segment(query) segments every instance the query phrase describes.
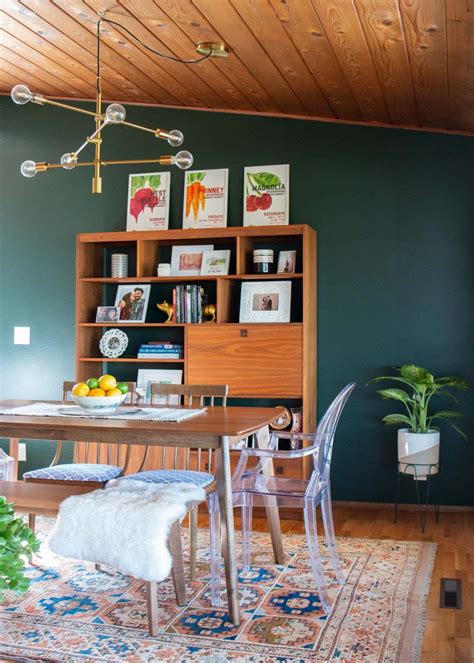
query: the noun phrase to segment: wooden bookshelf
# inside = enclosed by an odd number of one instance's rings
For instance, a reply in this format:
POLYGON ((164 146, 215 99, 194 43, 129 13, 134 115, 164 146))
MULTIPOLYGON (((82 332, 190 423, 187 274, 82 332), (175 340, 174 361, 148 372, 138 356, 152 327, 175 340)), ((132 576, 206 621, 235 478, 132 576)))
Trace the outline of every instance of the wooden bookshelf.
MULTIPOLYGON (((316 232, 307 225, 286 226, 81 234, 77 236, 76 281, 76 378, 80 380, 109 371, 122 380, 133 380, 139 367, 182 368, 184 383, 228 383, 230 399, 241 399, 246 403, 266 401, 270 405, 302 406, 304 431, 313 431, 316 423, 316 351, 317 265, 316 232), (241 282, 248 281, 289 280, 292 284, 292 315, 290 323, 238 323, 241 282), (172 245, 207 244, 231 251, 230 274, 224 276, 156 277, 157 262, 170 262, 172 245), (164 323, 165 315, 156 308, 156 302, 172 301, 172 290, 177 284, 202 284, 217 309, 217 323, 164 323), (146 323, 95 323, 96 309, 98 305, 113 305, 117 284, 151 284, 146 323), (254 248, 274 248, 277 256, 278 250, 297 250, 296 274, 255 274, 252 270, 252 255, 254 248), (184 347, 184 359, 137 359, 135 350, 141 342, 171 339, 184 347), (99 341, 106 328, 118 327, 129 335, 130 343, 124 356, 117 359, 106 359, 100 356, 99 341), (115 252, 126 252, 129 256, 129 277, 120 279, 110 276, 110 255, 115 252)), ((277 472, 285 474, 284 464, 277 472)), ((307 467, 302 465, 301 472, 306 472, 307 467)))

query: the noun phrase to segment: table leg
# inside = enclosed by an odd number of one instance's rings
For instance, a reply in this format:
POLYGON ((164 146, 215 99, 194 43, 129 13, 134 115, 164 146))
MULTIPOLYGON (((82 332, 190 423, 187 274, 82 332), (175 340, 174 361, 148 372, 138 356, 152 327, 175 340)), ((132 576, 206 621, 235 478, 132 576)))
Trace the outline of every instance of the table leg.
MULTIPOLYGON (((285 559, 282 542, 281 526, 278 507, 275 497, 267 498, 266 514, 271 536, 273 551, 276 564, 284 565, 285 559)), ((267 448, 269 444, 270 439, 268 427, 257 432, 257 444, 259 448, 267 448)), ((272 459, 267 459, 263 467, 263 474, 269 476, 274 476, 274 468, 272 459)))
POLYGON ((19 446, 19 438, 10 438, 9 443, 9 455, 15 460, 13 481, 18 481, 18 468, 19 446))
POLYGON ((229 438, 221 435, 219 447, 216 451, 216 472, 217 490, 220 510, 222 539, 228 602, 230 619, 235 626, 240 625, 240 618, 237 568, 236 563, 234 522, 233 515, 230 456, 229 451, 229 438))

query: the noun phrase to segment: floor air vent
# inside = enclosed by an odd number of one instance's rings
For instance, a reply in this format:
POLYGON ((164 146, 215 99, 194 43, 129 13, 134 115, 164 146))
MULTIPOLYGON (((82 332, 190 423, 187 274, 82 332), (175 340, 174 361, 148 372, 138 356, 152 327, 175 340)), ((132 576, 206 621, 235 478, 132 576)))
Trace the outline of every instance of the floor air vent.
POLYGON ((441 578, 440 595, 440 608, 448 608, 461 609, 462 603, 461 580, 457 579, 441 578))

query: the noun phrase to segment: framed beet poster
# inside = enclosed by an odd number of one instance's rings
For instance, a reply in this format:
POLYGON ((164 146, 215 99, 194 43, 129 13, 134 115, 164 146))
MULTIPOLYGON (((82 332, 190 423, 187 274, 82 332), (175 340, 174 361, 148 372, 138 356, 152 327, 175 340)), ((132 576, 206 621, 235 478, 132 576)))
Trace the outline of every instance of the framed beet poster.
POLYGON ((170 177, 170 172, 130 174, 128 188, 127 225, 127 231, 157 230, 168 229, 169 217, 170 177))
POLYGON ((214 169, 210 170, 188 171, 184 173, 185 187, 183 210, 183 228, 211 228, 226 227, 227 221, 228 173, 228 169, 214 169))
POLYGON ((289 225, 289 164, 284 165, 260 166, 244 167, 244 226, 277 225, 289 225))

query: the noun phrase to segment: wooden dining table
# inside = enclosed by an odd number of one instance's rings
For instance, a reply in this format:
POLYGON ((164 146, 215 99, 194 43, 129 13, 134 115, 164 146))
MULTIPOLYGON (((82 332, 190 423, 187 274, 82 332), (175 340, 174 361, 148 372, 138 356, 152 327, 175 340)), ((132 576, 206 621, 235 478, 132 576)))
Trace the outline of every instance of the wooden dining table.
MULTIPOLYGON (((241 438, 249 437, 283 414, 285 408, 222 406, 206 407, 205 412, 179 422, 170 422, 125 420, 63 416, 48 416, 0 415, 0 437, 9 438, 10 455, 15 459, 17 469, 19 443, 21 439, 75 441, 114 444, 162 446, 189 448, 215 449, 216 457, 215 473, 221 518, 222 546, 224 560, 229 616, 234 625, 239 625, 240 621, 231 478, 230 449, 229 439, 234 437, 241 438)), ((281 535, 277 513, 272 508, 268 509, 273 547, 277 563, 282 563, 281 535)), ((35 403, 30 400, 2 400, 0 404, 0 411, 35 403)))

